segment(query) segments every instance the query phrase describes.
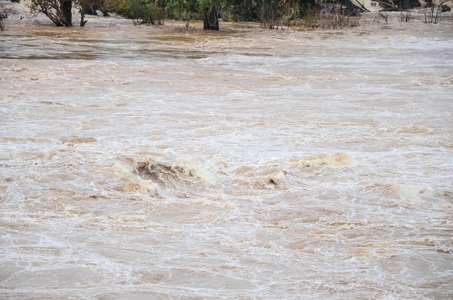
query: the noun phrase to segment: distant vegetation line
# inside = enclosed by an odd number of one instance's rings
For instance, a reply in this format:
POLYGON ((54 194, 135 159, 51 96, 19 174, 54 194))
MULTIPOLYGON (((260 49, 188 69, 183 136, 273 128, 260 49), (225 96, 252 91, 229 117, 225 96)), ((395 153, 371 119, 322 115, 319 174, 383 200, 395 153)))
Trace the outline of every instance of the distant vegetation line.
MULTIPOLYGON (((80 26, 86 25, 85 15, 103 14, 105 16, 114 13, 134 21, 134 24, 147 24, 160 25, 164 19, 182 20, 188 22, 195 20, 204 20, 206 29, 219 29, 217 18, 221 18, 225 21, 251 21, 260 22, 264 27, 275 28, 290 26, 296 23, 309 27, 335 28, 349 26, 357 26, 361 13, 368 10, 363 0, 31 0, 31 10, 36 13, 44 13, 55 25, 68 27, 73 26, 72 13, 74 8, 77 8, 80 14, 80 26)), ((421 6, 419 0, 371 0, 379 5, 382 10, 406 10, 421 6)), ((425 6, 432 8, 432 14, 437 13, 444 6, 445 0, 426 0, 425 6)), ((15 3, 21 0, 10 0, 15 3)))

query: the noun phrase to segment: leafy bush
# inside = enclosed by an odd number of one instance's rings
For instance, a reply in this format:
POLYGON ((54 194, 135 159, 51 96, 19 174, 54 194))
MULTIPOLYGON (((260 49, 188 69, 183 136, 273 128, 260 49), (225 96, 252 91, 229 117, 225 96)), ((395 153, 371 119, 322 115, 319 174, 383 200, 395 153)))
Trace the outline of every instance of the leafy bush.
POLYGON ((115 6, 115 11, 120 15, 126 18, 131 19, 137 24, 151 24, 155 25, 157 24, 161 24, 165 16, 163 9, 159 7, 153 2, 149 0, 114 0, 115 6))

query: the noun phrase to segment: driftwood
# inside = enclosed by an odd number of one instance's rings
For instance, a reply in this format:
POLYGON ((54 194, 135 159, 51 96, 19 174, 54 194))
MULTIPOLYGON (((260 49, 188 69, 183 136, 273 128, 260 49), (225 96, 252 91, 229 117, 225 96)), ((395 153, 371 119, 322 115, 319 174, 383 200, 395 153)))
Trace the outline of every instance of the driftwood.
POLYGON ((7 18, 7 14, 6 13, 4 14, 5 13, 0 13, 0 30, 2 31, 4 30, 4 26, 3 19, 6 19, 7 18))
POLYGON ((205 13, 204 18, 204 29, 207 30, 219 30, 219 25, 217 8, 215 4, 213 4, 209 10, 205 13))

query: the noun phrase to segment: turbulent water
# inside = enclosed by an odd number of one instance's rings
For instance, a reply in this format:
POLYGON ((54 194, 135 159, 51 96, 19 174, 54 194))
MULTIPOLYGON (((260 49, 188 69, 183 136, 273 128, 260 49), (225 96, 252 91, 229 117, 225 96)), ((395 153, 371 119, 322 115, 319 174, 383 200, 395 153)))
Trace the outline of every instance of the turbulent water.
POLYGON ((86 28, 55 28, 11 15, 0 38, 0 299, 219 299, 452 299, 453 293, 453 21, 447 17, 438 24, 424 24, 420 16, 402 24, 396 17, 385 27, 373 17, 357 28, 340 30, 280 31, 224 25, 220 32, 203 32, 200 24, 153 27, 138 26, 116 19, 90 19, 86 28))

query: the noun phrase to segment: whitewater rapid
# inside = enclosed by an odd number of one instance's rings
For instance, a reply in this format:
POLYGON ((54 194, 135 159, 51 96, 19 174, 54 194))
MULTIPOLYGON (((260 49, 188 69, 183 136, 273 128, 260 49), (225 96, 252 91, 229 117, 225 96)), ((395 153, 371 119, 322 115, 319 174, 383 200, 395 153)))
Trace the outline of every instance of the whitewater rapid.
POLYGON ((12 19, 0 36, 0 297, 7 299, 169 299, 445 299, 453 297, 453 158, 453 37, 451 17, 434 26, 415 19, 408 23, 399 23, 396 16, 387 27, 372 17, 360 27, 341 30, 301 30, 279 31, 225 24, 220 32, 203 32, 196 23, 188 29, 170 22, 160 27, 134 26, 125 20, 92 19, 85 28, 60 28, 12 19))

